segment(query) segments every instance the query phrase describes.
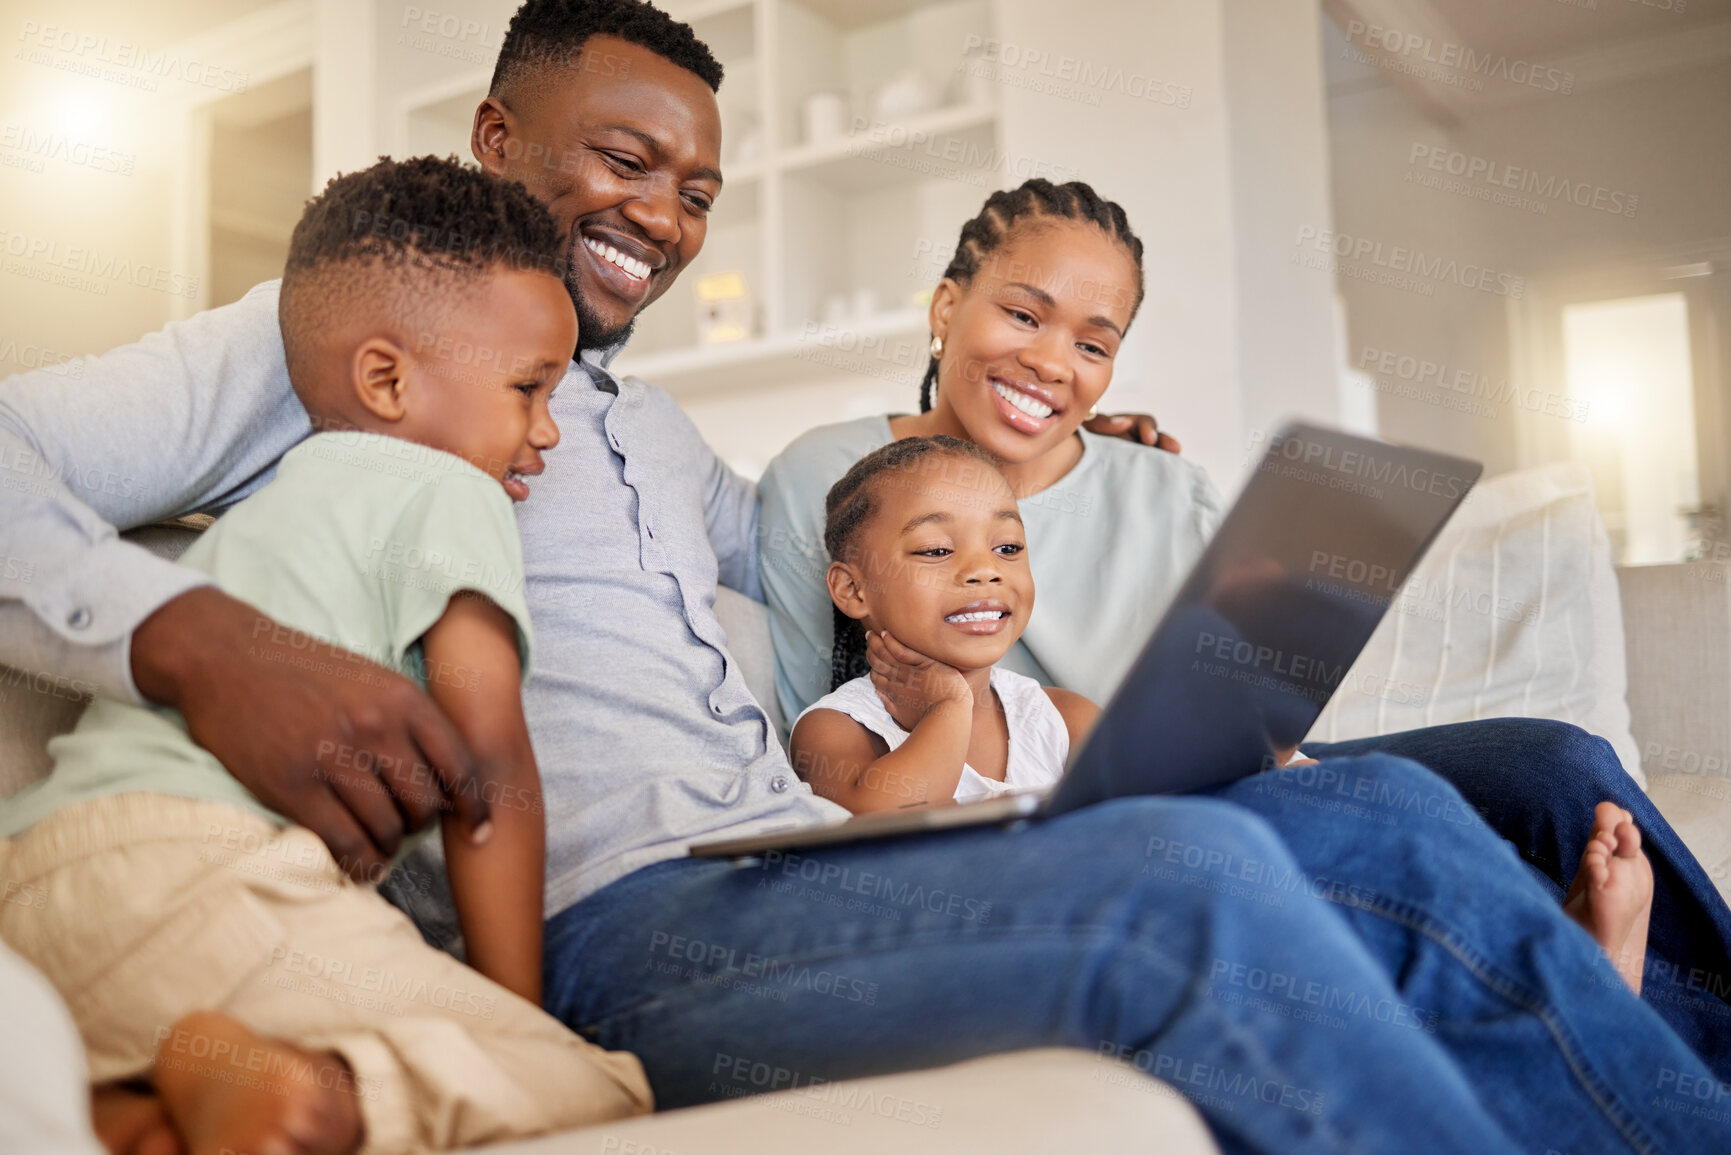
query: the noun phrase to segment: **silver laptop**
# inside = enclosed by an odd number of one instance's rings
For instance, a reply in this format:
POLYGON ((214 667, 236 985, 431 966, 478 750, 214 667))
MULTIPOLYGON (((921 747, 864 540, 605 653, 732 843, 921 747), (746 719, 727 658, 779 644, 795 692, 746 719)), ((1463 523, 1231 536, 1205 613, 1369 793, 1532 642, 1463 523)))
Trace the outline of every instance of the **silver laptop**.
POLYGON ((1413 569, 1483 471, 1477 462, 1294 422, 1280 431, 1084 742, 1072 753, 1061 781, 1048 792, 1011 794, 973 803, 929 806, 692 845, 691 856, 732 858, 1027 820, 1064 813, 1111 797, 1208 791, 1275 765, 1275 752, 1297 747, 1342 681, 1413 569))

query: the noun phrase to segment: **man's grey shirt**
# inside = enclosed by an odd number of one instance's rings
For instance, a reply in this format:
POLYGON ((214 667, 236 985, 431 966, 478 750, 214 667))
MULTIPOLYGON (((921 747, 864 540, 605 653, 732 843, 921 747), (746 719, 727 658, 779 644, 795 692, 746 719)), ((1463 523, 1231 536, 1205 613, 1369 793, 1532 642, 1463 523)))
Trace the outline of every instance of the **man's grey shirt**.
MULTIPOLYGON (((542 779, 548 829, 546 909, 551 915, 642 866, 681 855, 692 840, 846 817, 799 782, 730 655, 713 607, 718 583, 758 599, 756 489, 719 460, 664 390, 610 373, 610 350, 574 361, 550 404, 563 436, 518 511, 538 660, 523 697, 542 779)), ((132 630, 160 604, 209 580, 118 539, 114 532, 195 512, 219 513, 269 481, 282 454, 310 434, 310 424, 288 381, 277 318, 278 282, 268 282, 242 298, 104 355, 0 381, 0 554, 13 562, 0 565, 0 663, 61 675, 70 686, 137 702, 127 651, 132 630)))

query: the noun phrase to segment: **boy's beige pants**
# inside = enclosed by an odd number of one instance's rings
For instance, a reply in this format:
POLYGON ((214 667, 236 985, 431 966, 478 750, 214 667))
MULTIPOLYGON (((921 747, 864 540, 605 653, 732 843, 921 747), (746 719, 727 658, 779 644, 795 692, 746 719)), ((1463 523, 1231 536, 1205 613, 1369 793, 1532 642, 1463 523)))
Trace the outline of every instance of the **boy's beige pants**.
POLYGON ((185 1062, 241 1086, 260 1074, 264 1055, 214 1054, 208 1042, 170 1033, 173 1023, 194 1010, 224 1011, 259 1034, 341 1055, 351 1068, 366 1130, 365 1151, 379 1153, 462 1146, 588 1124, 649 1110, 652 1097, 639 1061, 629 1053, 604 1051, 574 1034, 543 1011, 425 943, 408 919, 375 892, 342 876, 322 841, 303 827, 282 828, 240 809, 157 794, 129 792, 64 807, 15 839, 0 842, 0 936, 55 984, 78 1025, 96 1083, 144 1074, 162 1041, 164 1061, 185 1062))

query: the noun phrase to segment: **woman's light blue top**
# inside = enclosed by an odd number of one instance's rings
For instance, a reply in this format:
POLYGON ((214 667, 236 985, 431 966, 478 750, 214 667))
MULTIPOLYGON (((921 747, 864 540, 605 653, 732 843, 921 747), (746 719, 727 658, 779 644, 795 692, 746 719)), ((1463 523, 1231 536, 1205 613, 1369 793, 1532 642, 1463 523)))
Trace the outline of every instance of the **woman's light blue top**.
MULTIPOLYGON (((1026 631, 999 665, 1105 704, 1224 515, 1222 499, 1202 468, 1174 454, 1082 431, 1084 452, 1077 465, 1054 485, 1019 502, 1036 590, 1035 608, 1026 631)), ((887 416, 874 416, 813 429, 795 440, 770 464, 759 483, 762 508, 759 536, 760 569, 777 663, 777 692, 784 717, 791 719, 830 689, 833 608, 823 579, 829 560, 823 546, 824 502, 829 489, 858 459, 893 440, 887 416)))

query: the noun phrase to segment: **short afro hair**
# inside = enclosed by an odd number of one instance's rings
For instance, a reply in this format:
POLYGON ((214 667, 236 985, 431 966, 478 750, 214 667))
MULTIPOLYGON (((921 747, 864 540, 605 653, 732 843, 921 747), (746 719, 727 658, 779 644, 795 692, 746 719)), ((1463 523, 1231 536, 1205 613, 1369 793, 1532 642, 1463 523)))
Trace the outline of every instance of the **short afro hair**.
POLYGON ((724 69, 690 27, 643 0, 526 0, 510 21, 502 43, 488 94, 508 101, 510 93, 532 85, 540 72, 552 64, 577 65, 586 40, 597 35, 613 36, 649 50, 702 79, 714 91, 719 91, 724 69))
POLYGON ((564 279, 563 237, 552 215, 520 182, 502 180, 451 158, 426 156, 398 162, 386 157, 366 170, 337 176, 307 204, 292 234, 279 299, 279 320, 291 380, 305 403, 319 341, 343 321, 372 313, 388 319, 403 332, 427 331, 488 273, 500 267, 541 272, 564 279))

